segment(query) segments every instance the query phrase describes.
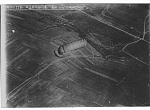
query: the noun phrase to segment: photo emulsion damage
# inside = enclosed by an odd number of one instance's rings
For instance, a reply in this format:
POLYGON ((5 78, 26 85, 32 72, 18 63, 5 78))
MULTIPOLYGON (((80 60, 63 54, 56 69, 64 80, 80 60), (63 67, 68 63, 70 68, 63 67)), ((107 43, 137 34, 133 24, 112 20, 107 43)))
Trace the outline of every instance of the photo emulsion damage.
POLYGON ((23 107, 21 108, 30 107, 109 107, 132 106, 134 107, 139 106, 150 106, 149 60, 150 55, 149 50, 150 16, 149 4, 81 4, 49 4, 45 5, 41 4, 35 5, 5 5, 6 9, 5 13, 6 23, 6 56, 7 60, 6 71, 6 83, 7 107, 14 108, 23 107))

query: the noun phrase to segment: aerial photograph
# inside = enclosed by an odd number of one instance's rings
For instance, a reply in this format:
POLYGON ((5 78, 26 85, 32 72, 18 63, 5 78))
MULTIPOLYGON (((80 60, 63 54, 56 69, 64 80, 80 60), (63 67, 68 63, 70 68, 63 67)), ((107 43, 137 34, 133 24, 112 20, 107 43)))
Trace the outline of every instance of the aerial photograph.
POLYGON ((150 54, 149 50, 150 44, 149 38, 150 32, 150 4, 126 4, 82 3, 61 3, 59 4, 13 4, 5 5, 6 9, 5 13, 6 23, 5 22, 6 30, 6 83, 6 101, 7 108, 18 108, 45 107, 47 108, 70 107, 140 107, 150 106, 150 66, 149 62, 150 54))

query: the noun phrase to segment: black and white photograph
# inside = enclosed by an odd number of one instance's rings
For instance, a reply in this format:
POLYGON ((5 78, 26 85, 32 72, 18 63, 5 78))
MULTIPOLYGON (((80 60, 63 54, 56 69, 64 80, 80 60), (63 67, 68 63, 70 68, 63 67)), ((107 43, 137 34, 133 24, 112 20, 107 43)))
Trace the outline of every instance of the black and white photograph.
POLYGON ((150 4, 126 3, 59 3, 55 4, 9 4, 2 6, 6 9, 3 13, 5 20, 4 24, 5 28, 6 41, 5 45, 6 57, 6 73, 1 73, 6 75, 6 108, 37 108, 41 107, 48 108, 71 107, 150 107, 150 66, 149 62, 150 54, 150 25, 150 4))

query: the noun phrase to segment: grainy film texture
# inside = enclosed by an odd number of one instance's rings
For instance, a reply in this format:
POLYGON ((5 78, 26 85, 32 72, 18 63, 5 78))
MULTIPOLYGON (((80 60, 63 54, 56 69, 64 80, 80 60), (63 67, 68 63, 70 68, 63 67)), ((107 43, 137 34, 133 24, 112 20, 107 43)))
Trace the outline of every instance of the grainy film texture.
POLYGON ((6 74, 7 78, 7 107, 87 107, 136 106, 149 106, 150 104, 149 61, 150 52, 149 51, 149 35, 150 31, 149 27, 150 19, 149 17, 150 13, 150 4, 48 4, 46 5, 6 5, 6 33, 7 41, 6 45, 7 61, 7 70, 6 74))

